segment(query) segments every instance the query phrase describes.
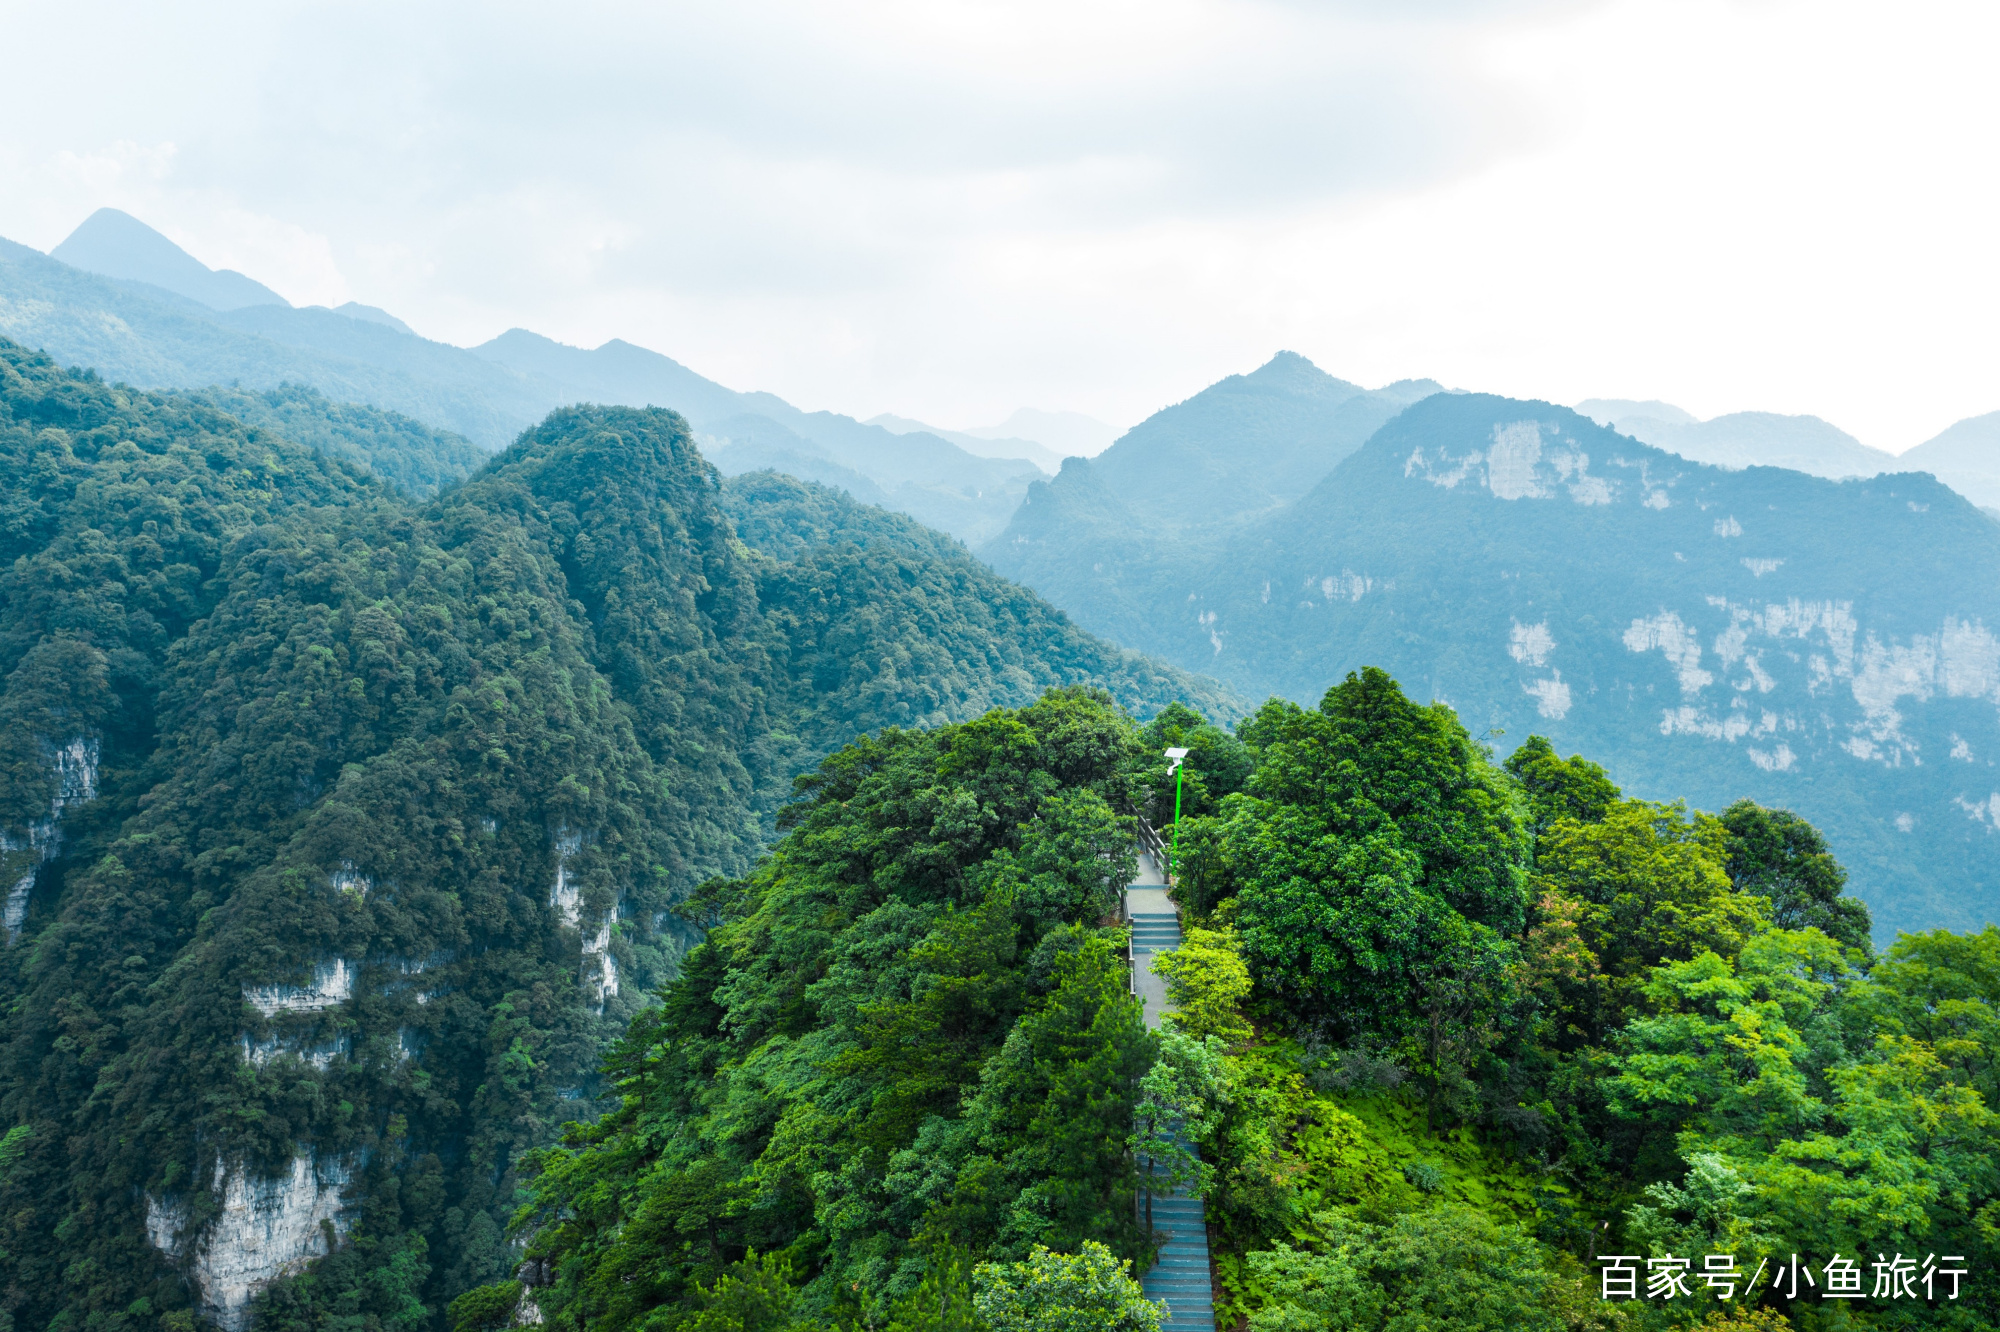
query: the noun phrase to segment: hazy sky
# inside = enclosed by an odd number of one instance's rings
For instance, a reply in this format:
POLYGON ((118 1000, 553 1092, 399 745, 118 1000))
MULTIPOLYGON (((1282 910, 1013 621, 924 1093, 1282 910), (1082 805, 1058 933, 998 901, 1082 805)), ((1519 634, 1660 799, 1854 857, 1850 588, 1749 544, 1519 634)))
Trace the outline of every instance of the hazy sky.
POLYGON ((1820 414, 1881 448, 1904 449, 1961 417, 2000 409, 2000 5, 1822 0, 1359 0, 1316 3, 822 3, 474 5, 224 3, 178 6, 0 2, 9 55, 7 114, 0 122, 0 235, 47 250, 96 206, 124 207, 214 266, 240 268, 298 303, 377 303, 431 336, 465 345, 519 324, 583 346, 624 336, 730 384, 864 416, 886 409, 956 427, 995 422, 1019 405, 1082 410, 1122 426, 1285 347, 1367 385, 1407 376, 1567 403, 1587 396, 1664 397, 1705 416, 1744 408, 1820 414))

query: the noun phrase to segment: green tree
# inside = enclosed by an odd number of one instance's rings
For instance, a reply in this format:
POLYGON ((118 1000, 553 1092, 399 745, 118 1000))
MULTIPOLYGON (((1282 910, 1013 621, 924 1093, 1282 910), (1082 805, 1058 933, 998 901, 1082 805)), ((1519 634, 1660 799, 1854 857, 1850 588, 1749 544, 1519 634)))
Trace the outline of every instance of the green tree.
POLYGON ((1543 893, 1576 903, 1580 937, 1596 966, 1581 1007, 1590 1011, 1582 1019, 1595 1041, 1638 1010, 1651 969, 1665 961, 1687 961, 1705 950, 1732 957, 1766 921, 1764 902, 1736 891, 1725 870, 1725 829, 1711 816, 1642 801, 1619 800, 1593 824, 1558 818, 1543 834, 1536 863, 1535 886, 1543 893))
POLYGON ((1246 954, 1261 989, 1301 1026, 1335 1042, 1408 1042, 1432 1063, 1435 1092, 1459 1086, 1464 1068, 1505 1000, 1501 984, 1526 916, 1528 841, 1509 778, 1489 764, 1448 709, 1413 705, 1383 672, 1370 668, 1330 690, 1316 713, 1269 705, 1245 729, 1260 757, 1249 791, 1255 802, 1228 816, 1245 879, 1236 900, 1246 954))
POLYGON ((1171 1010, 1164 1022, 1199 1041, 1213 1036, 1228 1046, 1248 1040, 1254 1033, 1241 1011, 1253 988, 1253 980, 1243 959, 1240 936, 1231 928, 1214 929, 1188 928, 1179 947, 1154 958, 1153 969, 1164 978, 1171 1010))
POLYGON ((1789 810, 1767 808, 1746 800, 1733 803, 1719 818, 1726 832, 1726 869, 1739 893, 1770 899, 1773 924, 1785 929, 1816 928, 1850 948, 1871 952, 1871 919, 1865 903, 1843 893, 1847 877, 1816 828, 1789 810))
POLYGON ((1038 1244, 1024 1261, 1006 1264, 986 1263, 974 1268, 976 1309, 990 1332, 1156 1332, 1167 1312, 1163 1302, 1147 1301, 1128 1264, 1100 1243, 1085 1241, 1075 1254, 1054 1252, 1038 1244))
POLYGON ((2000 1147, 2000 1116, 1928 1042, 1869 1023, 1872 983, 1858 984, 1840 945, 1818 931, 1769 930, 1748 941, 1733 962, 1711 953, 1659 967, 1645 989, 1655 1015, 1635 1020, 1623 1035, 1612 1102, 1619 1113, 1676 1132, 1680 1156, 1691 1168, 1685 1184, 1656 1189, 1632 1219, 1638 1233, 1686 1243, 1696 1235, 1725 1246, 1777 1240, 1800 1252, 1942 1252, 1983 1243, 1978 1217, 2000 1189, 1994 1154, 2000 1147))
POLYGON ((1249 1256, 1250 1271, 1268 1294, 1269 1304, 1249 1319, 1253 1332, 1529 1332, 1559 1332, 1565 1325, 1556 1312, 1562 1278, 1544 1248, 1529 1236, 1465 1207, 1443 1207, 1399 1216, 1390 1226, 1375 1226, 1326 1212, 1314 1217, 1324 1236, 1321 1247, 1305 1252, 1285 1244, 1249 1256))
POLYGON ((1184 1191, 1197 1197, 1206 1196, 1214 1169, 1202 1161, 1193 1146, 1213 1134, 1228 1098, 1226 1064, 1219 1038, 1195 1038, 1170 1028, 1161 1031, 1159 1056, 1141 1080, 1133 1115, 1134 1129, 1128 1143, 1139 1159, 1145 1225, 1150 1232, 1153 1223, 1152 1200, 1158 1195, 1184 1191))
POLYGON ((1532 735, 1506 760, 1505 769, 1519 781, 1533 811, 1533 831, 1537 839, 1560 818, 1585 824, 1600 821, 1620 797, 1620 792, 1601 766, 1575 754, 1568 760, 1561 759, 1545 736, 1532 735))

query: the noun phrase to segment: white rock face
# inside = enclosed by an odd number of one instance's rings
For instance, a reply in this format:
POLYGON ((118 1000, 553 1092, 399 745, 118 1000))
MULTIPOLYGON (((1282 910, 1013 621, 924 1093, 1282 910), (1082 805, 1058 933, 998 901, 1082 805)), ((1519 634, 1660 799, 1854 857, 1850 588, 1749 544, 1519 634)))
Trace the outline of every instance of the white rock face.
MULTIPOLYGON (((1566 436, 1552 442, 1539 422, 1528 420, 1494 424, 1489 445, 1458 456, 1443 447, 1429 453, 1418 447, 1405 461, 1404 476, 1421 479, 1449 490, 1468 480, 1503 500, 1556 499, 1566 492, 1572 502, 1582 505, 1609 505, 1617 499, 1620 484, 1607 477, 1590 474, 1590 456, 1566 436)), ((1666 503, 1665 493, 1657 491, 1659 508, 1666 503)))
MULTIPOLYGON (((0 909, 0 928, 4 928, 9 945, 17 937, 25 921, 28 904, 37 873, 38 867, 31 867, 10 886, 4 904, 0 909)), ((24 849, 6 845, 5 850, 24 849)))
POLYGON ((94 800, 98 793, 100 742, 97 738, 78 736, 57 747, 43 749, 56 781, 48 817, 29 826, 25 840, 16 839, 0 831, 0 852, 35 851, 36 861, 9 886, 4 906, 0 906, 0 928, 4 928, 8 944, 12 945, 22 928, 39 865, 54 859, 61 847, 60 824, 65 808, 94 800))
POLYGON ((1546 620, 1536 624, 1524 626, 1515 620, 1510 631, 1509 654, 1518 663, 1538 668, 1544 666, 1557 645, 1550 631, 1546 620))
POLYGON ((315 1167, 309 1155, 294 1156, 289 1174, 270 1179, 253 1177, 239 1164, 228 1169, 219 1187, 222 1211, 201 1236, 188 1236, 186 1204, 148 1198, 147 1237, 161 1252, 179 1259, 193 1246, 191 1273, 205 1312, 228 1332, 238 1332, 247 1324, 251 1299, 275 1280, 295 1273, 327 1251, 323 1223, 330 1222, 337 1236, 347 1230, 340 1195, 351 1174, 344 1166, 315 1167))
POLYGON ((1498 498, 1509 500, 1540 497, 1548 493, 1538 484, 1535 465, 1540 461, 1543 449, 1540 424, 1532 420, 1494 426, 1487 461, 1488 488, 1498 498))
POLYGON ((574 927, 580 924, 580 888, 567 876, 567 863, 581 851, 582 837, 578 831, 564 827, 557 830, 555 837, 557 864, 555 880, 551 890, 550 905, 558 910, 567 924, 574 927))
POLYGON ((610 951, 612 914, 607 914, 592 937, 586 941, 582 961, 582 978, 592 1006, 601 1017, 608 1000, 619 993, 618 966, 610 951))
POLYGON ((330 877, 330 885, 336 891, 346 893, 365 898, 374 885, 371 879, 359 873, 352 861, 343 861, 330 877))
POLYGON ((243 998, 268 1017, 284 1012, 318 1012, 345 1002, 353 993, 354 968, 346 959, 336 957, 315 967, 313 980, 306 985, 243 986, 243 998))
POLYGON ((1560 670, 1552 670, 1550 678, 1534 680, 1523 686, 1525 692, 1537 700, 1539 716, 1559 721, 1566 715, 1572 704, 1572 697, 1569 685, 1562 681, 1560 670))
POLYGON ((1674 612, 1664 611, 1648 619, 1635 619, 1623 635, 1623 644, 1632 652, 1661 651, 1676 672, 1681 689, 1685 695, 1694 695, 1713 682, 1713 674, 1701 668, 1702 650, 1698 635, 1674 612))
POLYGON ((280 1054, 292 1053, 313 1067, 322 1071, 330 1067, 336 1059, 348 1053, 350 1046, 349 1036, 342 1034, 325 1041, 306 1046, 275 1036, 262 1041, 253 1041, 247 1032, 240 1037, 240 1044, 246 1062, 261 1067, 280 1054))

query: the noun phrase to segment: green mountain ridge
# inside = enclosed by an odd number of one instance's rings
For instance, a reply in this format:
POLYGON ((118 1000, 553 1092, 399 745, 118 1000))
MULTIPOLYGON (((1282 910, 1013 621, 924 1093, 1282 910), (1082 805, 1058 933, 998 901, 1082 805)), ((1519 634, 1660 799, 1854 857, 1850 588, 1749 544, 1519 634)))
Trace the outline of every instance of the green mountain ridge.
POLYGON ((674 413, 594 406, 556 412, 475 475, 420 507, 350 465, 190 397, 128 391, 0 342, 0 451, 5 451, 0 792, 8 946, 0 949, 0 992, 13 1017, 0 1058, 0 1112, 14 1129, 0 1185, 7 1310, 19 1325, 128 1325, 140 1303, 244 1325, 250 1296, 347 1235, 339 1260, 399 1274, 403 1295, 438 1309, 461 1289, 507 1275, 515 1163, 591 1102, 603 1044, 675 965, 692 932, 671 908, 710 875, 743 873, 767 843, 793 777, 857 733, 950 721, 1099 680, 1141 711, 1179 699, 1232 716, 1243 706, 1228 691, 1102 643, 933 532, 788 477, 720 478, 674 413))
POLYGON ((1564 408, 1481 395, 1437 395, 1408 408, 1299 501, 1257 520, 1169 536, 1155 533, 1091 463, 1034 487, 1009 530, 983 549, 996 569, 1038 590, 1084 625, 1257 694, 1310 699, 1347 670, 1370 662, 1457 708, 1476 730, 1505 732, 1504 749, 1533 730, 1596 756, 1635 793, 1717 807, 1741 795, 1798 810, 1824 829, 1882 930, 1974 926, 2000 916, 1994 762, 2000 755, 2000 596, 1984 572, 2000 566, 2000 526, 1929 475, 1903 474, 1839 483, 1770 468, 1728 471, 1693 463, 1611 432, 1564 408))

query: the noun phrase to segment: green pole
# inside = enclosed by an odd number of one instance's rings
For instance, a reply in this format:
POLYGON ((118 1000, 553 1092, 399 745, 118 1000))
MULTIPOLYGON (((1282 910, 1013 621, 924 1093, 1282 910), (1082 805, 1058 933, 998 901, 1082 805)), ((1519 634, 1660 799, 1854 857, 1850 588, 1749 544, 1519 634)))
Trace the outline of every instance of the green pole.
POLYGON ((1169 855, 1168 878, 1171 883, 1175 863, 1177 859, 1178 833, 1178 825, 1181 803, 1181 786, 1183 761, 1175 766, 1176 786, 1176 796, 1171 846, 1169 855))

